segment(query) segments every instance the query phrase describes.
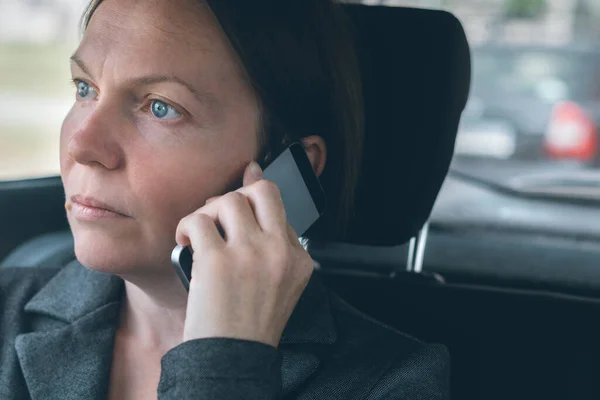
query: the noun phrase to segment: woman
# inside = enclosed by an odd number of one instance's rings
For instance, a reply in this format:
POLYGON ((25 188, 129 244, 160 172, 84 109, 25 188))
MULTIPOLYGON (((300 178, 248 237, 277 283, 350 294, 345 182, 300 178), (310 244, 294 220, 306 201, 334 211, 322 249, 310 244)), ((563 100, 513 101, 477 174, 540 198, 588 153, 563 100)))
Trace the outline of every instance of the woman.
POLYGON ((447 354, 443 348, 423 344, 369 320, 326 291, 313 273, 313 262, 287 223, 277 186, 263 179, 260 166, 293 141, 301 141, 329 197, 329 213, 306 236, 313 238, 342 231, 351 209, 360 156, 362 123, 360 79, 349 30, 340 9, 327 1, 224 0, 136 1, 103 0, 92 2, 84 19, 84 38, 70 61, 77 98, 61 131, 61 172, 66 194, 66 208, 78 261, 58 271, 3 271, 0 291, 2 346, 1 399, 276 399, 447 399, 447 354), (188 296, 169 263, 170 252, 176 243, 194 248, 193 278, 188 296))

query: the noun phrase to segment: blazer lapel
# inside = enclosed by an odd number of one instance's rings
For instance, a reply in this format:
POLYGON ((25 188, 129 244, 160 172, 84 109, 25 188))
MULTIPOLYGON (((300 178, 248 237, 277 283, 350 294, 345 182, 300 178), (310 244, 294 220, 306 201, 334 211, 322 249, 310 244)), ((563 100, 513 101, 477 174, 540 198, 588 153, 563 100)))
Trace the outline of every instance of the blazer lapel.
POLYGON ((286 396, 300 388, 318 368, 320 364, 319 353, 323 351, 323 345, 332 345, 337 339, 337 333, 329 299, 329 294, 315 270, 287 325, 280 343, 280 349, 282 356, 282 386, 283 396, 286 396))
POLYGON ((78 264, 70 264, 61 271, 26 305, 25 310, 32 315, 33 331, 17 337, 15 346, 23 374, 32 400, 106 399, 114 339, 120 310, 119 301, 122 285, 120 279, 86 269, 78 264))
POLYGON ((16 341, 16 348, 23 373, 32 400, 87 399, 100 399, 106 397, 115 331, 115 327, 105 323, 101 327, 97 323, 98 319, 114 320, 118 310, 117 306, 107 308, 91 314, 68 326, 47 332, 36 332, 20 335, 16 341))
POLYGON ((319 359, 316 355, 306 352, 305 353, 289 351, 282 351, 282 391, 284 396, 288 395, 299 388, 317 369, 320 363, 319 359))

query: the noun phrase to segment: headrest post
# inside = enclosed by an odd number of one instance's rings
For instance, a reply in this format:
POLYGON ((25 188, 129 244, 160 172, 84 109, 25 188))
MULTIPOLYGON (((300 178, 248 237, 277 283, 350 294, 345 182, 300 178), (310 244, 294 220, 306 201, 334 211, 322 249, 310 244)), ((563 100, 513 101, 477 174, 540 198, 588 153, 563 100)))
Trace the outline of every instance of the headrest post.
POLYGON ((421 274, 424 260, 425 249, 428 236, 429 222, 426 222, 423 227, 419 233, 416 248, 416 255, 414 263, 412 269, 413 272, 421 274))
MULTIPOLYGON (((408 253, 406 269, 407 272, 421 273, 423 265, 426 244, 428 236, 429 222, 426 222, 422 228, 416 236, 410 239, 408 253)), ((398 271, 394 271, 391 276, 394 277, 398 271)))
POLYGON ((416 247, 417 237, 412 237, 409 242, 409 246, 407 259, 407 263, 406 268, 407 272, 412 272, 413 268, 415 255, 416 251, 416 247))

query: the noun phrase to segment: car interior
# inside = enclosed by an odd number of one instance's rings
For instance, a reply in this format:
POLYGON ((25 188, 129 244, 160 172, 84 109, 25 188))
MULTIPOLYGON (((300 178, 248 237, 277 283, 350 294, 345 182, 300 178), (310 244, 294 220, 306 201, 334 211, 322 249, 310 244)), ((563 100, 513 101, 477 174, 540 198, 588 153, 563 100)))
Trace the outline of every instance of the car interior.
MULTIPOLYGON (((355 214, 345 235, 309 244, 309 251, 319 265, 318 272, 333 291, 362 312, 398 330, 425 341, 446 344, 451 355, 451 397, 461 399, 600 399, 600 323, 600 298, 594 294, 594 270, 582 276, 575 260, 586 251, 582 250, 562 260, 562 275, 572 272, 588 284, 585 290, 568 279, 546 286, 538 264, 545 262, 543 251, 551 247, 561 257, 556 242, 532 252, 526 238, 514 234, 513 239, 527 248, 522 251, 508 244, 499 233, 452 229, 429 222, 434 204, 450 169, 458 126, 469 95, 471 80, 471 58, 469 44, 460 21, 449 12, 410 8, 348 4, 344 6, 356 26, 364 89, 366 140, 355 214), (515 274, 502 274, 517 268, 511 264, 515 256, 528 258, 517 262, 522 279, 515 279, 515 274), (444 262, 457 264, 452 268, 438 268, 444 262), (495 263, 493 271, 485 266, 495 263)), ((64 195, 60 178, 56 177, 0 183, 0 267, 40 268, 62 266, 74 259, 73 241, 64 213, 64 195)))

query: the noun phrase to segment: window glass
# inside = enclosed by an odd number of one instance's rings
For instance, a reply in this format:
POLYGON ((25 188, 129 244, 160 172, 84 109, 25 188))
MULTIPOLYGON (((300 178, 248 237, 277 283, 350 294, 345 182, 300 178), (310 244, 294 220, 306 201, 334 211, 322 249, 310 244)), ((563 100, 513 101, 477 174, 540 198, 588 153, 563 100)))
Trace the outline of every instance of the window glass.
POLYGON ((76 46, 79 32, 78 24, 80 16, 87 3, 83 0, 0 0, 0 180, 8 180, 57 175, 59 171, 58 150, 58 141, 61 124, 73 101, 74 92, 70 82, 69 58, 76 46))
MULTIPOLYGON (((600 25, 600 1, 589 0, 365 0, 356 2, 375 5, 420 7, 446 10, 455 14, 464 26, 472 51, 472 88, 469 101, 462 118, 456 142, 453 171, 460 171, 463 177, 473 174, 476 179, 503 185, 541 171, 576 177, 600 167, 600 25)), ((443 192, 438 201, 444 201, 443 192)))

